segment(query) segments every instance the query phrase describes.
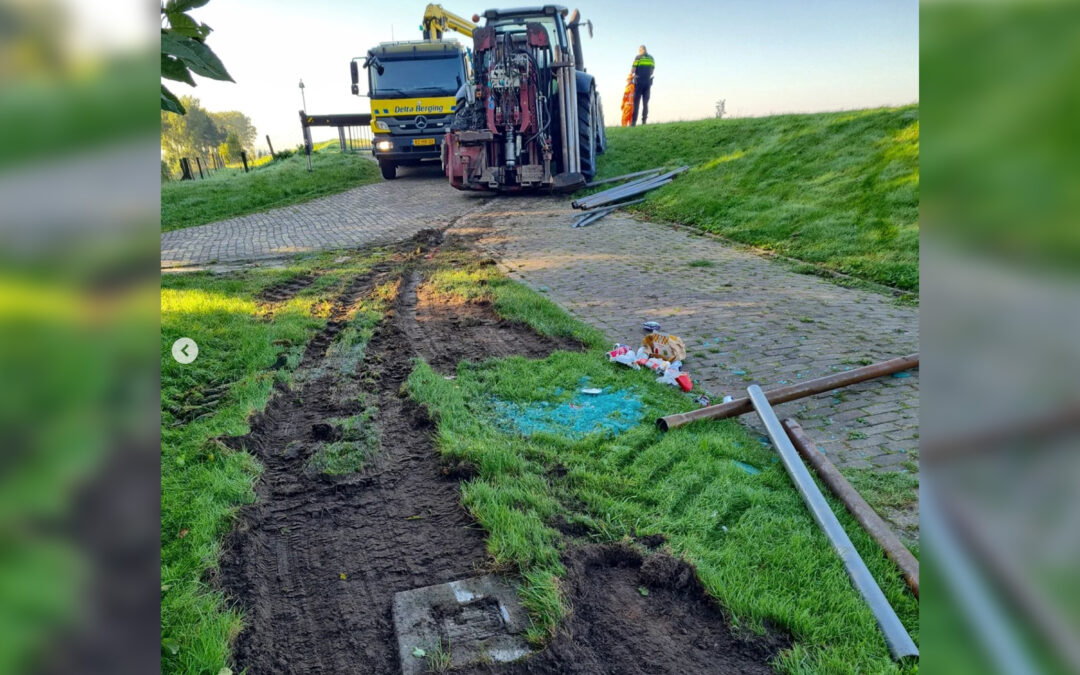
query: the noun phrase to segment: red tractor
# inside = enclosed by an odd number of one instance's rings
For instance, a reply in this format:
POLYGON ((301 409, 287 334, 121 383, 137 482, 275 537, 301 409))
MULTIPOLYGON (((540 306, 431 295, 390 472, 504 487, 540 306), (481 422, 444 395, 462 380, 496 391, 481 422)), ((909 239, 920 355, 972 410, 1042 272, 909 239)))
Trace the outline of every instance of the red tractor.
MULTIPOLYGON (((458 92, 453 123, 444 140, 442 154, 443 166, 452 186, 459 189, 509 191, 547 189, 571 191, 581 187, 595 175, 597 156, 604 151, 606 140, 601 103, 592 77, 583 68, 579 12, 548 4, 539 8, 484 11, 485 25, 473 31, 473 83, 467 84, 458 92)), ((584 24, 592 34, 591 21, 584 24)))

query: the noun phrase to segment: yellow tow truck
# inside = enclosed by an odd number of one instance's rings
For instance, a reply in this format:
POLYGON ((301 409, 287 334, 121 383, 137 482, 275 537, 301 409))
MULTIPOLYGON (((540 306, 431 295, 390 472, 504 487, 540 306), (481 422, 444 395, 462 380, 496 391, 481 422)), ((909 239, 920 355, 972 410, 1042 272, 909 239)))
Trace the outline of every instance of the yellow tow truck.
POLYGON ((471 78, 470 61, 467 49, 455 41, 444 40, 443 36, 449 29, 471 37, 476 24, 444 10, 440 5, 430 4, 426 8, 422 23, 423 40, 384 42, 370 49, 364 56, 351 61, 352 94, 360 95, 360 67, 366 68, 371 110, 371 127, 374 138, 372 150, 385 179, 394 179, 398 165, 416 165, 425 160, 440 159, 443 138, 454 117, 456 94, 471 78))

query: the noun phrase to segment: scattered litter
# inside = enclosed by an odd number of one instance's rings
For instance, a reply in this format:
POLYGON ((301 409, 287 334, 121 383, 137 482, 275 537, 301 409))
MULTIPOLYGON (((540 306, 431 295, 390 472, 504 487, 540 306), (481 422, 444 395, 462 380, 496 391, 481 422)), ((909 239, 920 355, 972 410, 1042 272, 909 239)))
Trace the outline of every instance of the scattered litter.
POLYGON ((746 371, 744 370, 733 370, 732 373, 736 375, 746 375, 746 371))
POLYGON ((642 324, 642 329, 646 332, 656 332, 660 330, 661 326, 658 322, 654 321, 647 321, 642 324))
POLYGON ((662 383, 680 387, 685 392, 690 392, 693 387, 691 380, 688 373, 682 372, 675 366, 669 366, 664 373, 657 381, 662 383))
POLYGON ((751 465, 737 460, 733 460, 736 465, 747 473, 751 475, 761 474, 761 470, 751 465))
POLYGON ((415 647, 412 651, 412 656, 418 658, 422 658, 426 657, 426 651, 419 647, 415 647))
POLYGON ((683 342, 679 337, 672 335, 653 332, 644 336, 642 344, 650 356, 661 358, 668 361, 680 361, 686 358, 686 350, 683 342))
POLYGON ((612 350, 608 352, 610 361, 623 364, 636 370, 640 368, 638 353, 633 350, 628 345, 620 344, 616 344, 612 350))
POLYGON ((694 400, 702 407, 706 407, 711 404, 711 399, 706 395, 702 394, 694 400))
POLYGON ((638 592, 643 596, 648 596, 649 592, 647 588, 643 586, 638 587, 638 592))
POLYGON ((893 373, 891 377, 898 379, 903 379, 910 378, 911 376, 910 372, 905 371, 901 372, 893 373))
POLYGON ((730 395, 725 395, 722 400, 722 403, 729 403, 733 401, 734 400, 732 396, 730 395))
POLYGON ((581 393, 589 395, 596 395, 601 394, 603 390, 598 388, 586 388, 581 390, 581 393))

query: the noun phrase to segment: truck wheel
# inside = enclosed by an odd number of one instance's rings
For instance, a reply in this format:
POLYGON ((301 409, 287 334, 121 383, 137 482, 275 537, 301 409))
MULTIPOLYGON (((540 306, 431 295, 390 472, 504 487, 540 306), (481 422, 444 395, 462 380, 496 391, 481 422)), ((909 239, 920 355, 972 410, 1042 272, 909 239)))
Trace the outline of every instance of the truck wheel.
POLYGON ((596 108, 598 112, 598 121, 597 125, 598 137, 596 148, 597 148, 597 155, 602 155, 606 150, 607 145, 606 128, 601 100, 597 95, 596 108))
POLYGON ((596 102, 597 98, 594 86, 590 86, 589 91, 578 94, 578 115, 580 162, 581 173, 588 180, 592 180, 596 172, 597 140, 597 119, 596 102))
POLYGON ((390 161, 380 160, 379 165, 383 178, 387 180, 392 180, 396 178, 396 169, 397 167, 395 163, 390 161))

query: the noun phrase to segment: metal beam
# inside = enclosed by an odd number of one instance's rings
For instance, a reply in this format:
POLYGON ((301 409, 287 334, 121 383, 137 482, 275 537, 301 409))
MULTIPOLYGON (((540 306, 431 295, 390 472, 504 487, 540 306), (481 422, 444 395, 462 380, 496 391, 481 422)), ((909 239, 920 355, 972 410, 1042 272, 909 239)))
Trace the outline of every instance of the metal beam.
POLYGON ((898 661, 907 657, 917 657, 920 652, 883 593, 803 463, 780 423, 764 393, 758 385, 751 385, 747 390, 749 398, 762 421, 784 466, 809 510, 841 559, 855 587, 863 597, 877 621, 893 659, 898 661))
MULTIPOLYGON (((797 384, 770 390, 766 393, 769 403, 776 404, 791 401, 864 381, 918 367, 920 354, 916 353, 903 357, 897 358, 855 369, 805 381, 797 384)), ((666 431, 698 420, 715 419, 725 419, 750 412, 754 409, 748 398, 741 398, 730 402, 710 406, 686 413, 669 415, 657 420, 656 424, 662 430, 666 431)))
POLYGON ((890 560, 897 565, 915 596, 919 597, 919 562, 910 552, 882 519, 823 453, 817 450, 816 446, 796 420, 789 418, 782 421, 783 427, 802 459, 811 466, 822 481, 880 546, 890 560))
POLYGON ((306 113, 303 111, 299 111, 300 120, 303 128, 314 127, 366 126, 371 124, 371 113, 349 114, 337 114, 321 115, 306 113))

